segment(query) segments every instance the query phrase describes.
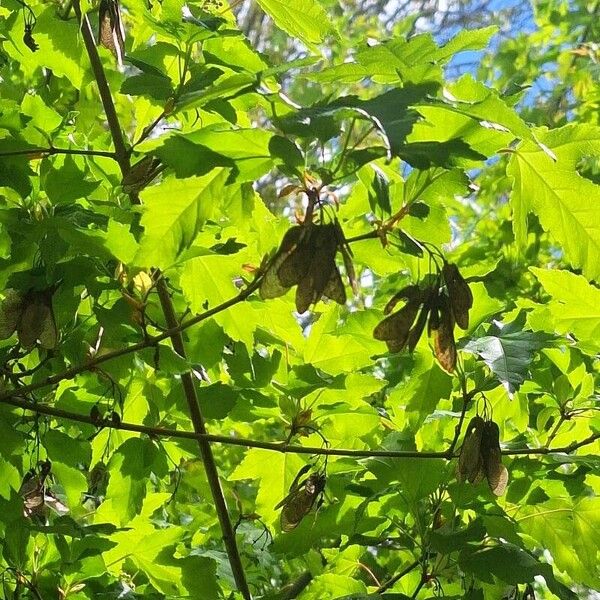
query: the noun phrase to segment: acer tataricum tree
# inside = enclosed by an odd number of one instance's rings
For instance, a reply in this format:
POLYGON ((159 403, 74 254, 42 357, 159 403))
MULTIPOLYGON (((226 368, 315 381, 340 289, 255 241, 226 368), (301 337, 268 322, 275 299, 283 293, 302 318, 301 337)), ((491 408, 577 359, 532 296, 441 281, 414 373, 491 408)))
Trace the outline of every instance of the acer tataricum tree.
POLYGON ((600 429, 599 410, 600 147, 597 4, 537 5, 524 31, 498 37, 495 26, 416 34, 414 17, 390 23, 350 13, 355 4, 313 0, 238 2, 163 0, 4 1, 0 11, 0 584, 6 599, 181 598, 291 600, 592 598, 600 585, 600 429), (255 13, 270 26, 273 52, 263 35, 258 52, 235 21, 255 13), (478 56, 478 68, 456 68, 463 56, 478 56))

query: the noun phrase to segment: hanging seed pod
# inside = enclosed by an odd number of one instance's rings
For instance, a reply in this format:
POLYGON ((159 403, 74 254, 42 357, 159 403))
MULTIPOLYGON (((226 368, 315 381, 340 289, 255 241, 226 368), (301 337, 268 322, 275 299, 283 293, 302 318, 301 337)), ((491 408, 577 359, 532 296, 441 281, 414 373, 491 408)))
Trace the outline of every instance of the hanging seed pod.
POLYGON ((417 345, 423 333, 433 306, 433 301, 436 297, 437 291, 434 287, 427 287, 422 293, 423 304, 417 320, 415 324, 409 333, 407 344, 408 350, 412 353, 417 345))
POLYGON ((32 470, 25 477, 19 489, 19 494, 23 497, 24 503, 24 514, 28 517, 39 515, 43 513, 45 496, 45 481, 51 470, 51 465, 50 461, 45 461, 41 464, 39 474, 32 470))
POLYGON ((397 292, 387 303, 384 309, 384 314, 389 315, 400 300, 404 300, 415 303, 419 303, 425 301, 425 294, 420 289, 418 285, 408 285, 397 292))
POLYGON ((468 329, 469 317, 469 311, 472 307, 473 303, 473 296, 468 284, 461 275, 456 265, 449 263, 445 263, 442 270, 442 274, 447 287, 451 308, 455 321, 460 328, 464 330, 468 329))
POLYGON ((49 350, 55 348, 58 337, 58 333, 53 311, 52 302, 53 289, 39 291, 32 291, 28 292, 24 299, 22 312, 17 327, 17 331, 20 343, 26 349, 32 348, 37 342, 41 347, 49 350))
POLYGON ((123 189, 125 193, 136 193, 140 191, 150 183, 162 170, 160 158, 150 155, 146 155, 131 167, 129 171, 122 180, 123 189))
POLYGON ((454 321, 448 301, 442 296, 440 296, 441 300, 439 308, 439 327, 436 329, 432 327, 434 339, 434 352, 439 362, 443 369, 450 373, 454 372, 457 357, 456 346, 453 333, 454 321))
POLYGON ((23 42, 32 52, 36 52, 39 48, 39 46, 36 42, 33 36, 33 31, 37 21, 35 14, 31 8, 27 3, 20 0, 20 3, 22 7, 24 19, 24 29, 23 42))
POLYGON ((39 48, 39 46, 36 42, 33 36, 33 25, 29 24, 26 24, 24 29, 23 42, 32 52, 36 52, 39 48))
POLYGON ((505 492, 508 481, 508 472, 502 463, 501 458, 501 453, 499 441, 499 429, 497 424, 492 421, 487 421, 483 428, 481 446, 481 453, 485 475, 492 493, 497 496, 502 496, 505 492))
POLYGON ((440 317, 440 313, 437 296, 432 304, 430 311, 429 319, 427 329, 429 338, 439 329, 441 321, 440 317))
POLYGON ((419 310, 420 304, 414 301, 409 301, 403 308, 387 317, 376 326, 373 332, 373 336, 377 339, 386 342, 390 352, 398 352, 402 350, 406 344, 408 340, 410 330, 419 310))
POLYGON ((321 498, 325 488, 326 482, 326 477, 323 472, 313 473, 303 480, 299 479, 307 470, 305 466, 296 477, 290 488, 290 492, 275 508, 282 508, 280 519, 281 531, 288 532, 296 528, 304 517, 310 512, 317 501, 321 498))
POLYGON ((259 292, 262 299, 266 299, 278 297, 285 294, 291 286, 286 286, 281 283, 279 273, 279 269, 284 261, 295 251, 301 239, 305 233, 304 227, 299 226, 294 226, 286 232, 276 253, 269 265, 261 282, 259 292))
POLYGON ((333 270, 324 290, 323 295, 339 304, 344 305, 347 299, 346 293, 341 276, 336 266, 333 270))
MULTIPOLYGON (((337 238, 334 224, 315 226, 311 239, 312 253, 308 271, 298 284, 296 295, 296 308, 299 314, 308 310, 309 306, 319 301, 332 278, 341 280, 335 261, 335 256, 337 252, 337 238)), ((346 295, 342 284, 340 293, 339 286, 334 280, 332 292, 336 297, 340 304, 346 303, 346 295)))
POLYGON ((118 65, 122 67, 123 59, 125 34, 120 14, 120 8, 117 0, 101 0, 99 7, 99 33, 98 38, 100 44, 111 51, 117 60, 118 65))
POLYGON ((16 331, 23 309, 23 302, 24 298, 22 293, 13 289, 7 289, 4 293, 5 297, 0 306, 0 339, 7 339, 16 331))
POLYGON ((311 225, 298 226, 299 232, 299 237, 295 245, 280 264, 276 270, 280 283, 284 287, 289 288, 300 283, 307 273, 310 266, 314 250, 312 242, 316 225, 311 225))
POLYGON ((338 249, 342 252, 347 273, 352 285, 356 286, 354 269, 349 248, 346 247, 345 238, 338 222, 326 224, 311 224, 292 227, 285 235, 276 254, 268 266, 260 286, 260 294, 263 299, 278 297, 286 293, 288 289, 296 285, 296 310, 300 313, 305 312, 311 305, 316 303, 324 296, 340 304, 345 304, 347 299, 345 288, 335 260, 338 249))
POLYGON ((470 421, 465 434, 459 457, 457 468, 457 478, 459 482, 469 481, 471 483, 478 483, 484 476, 483 462, 481 454, 481 446, 482 438, 485 422, 481 417, 475 416, 470 421))

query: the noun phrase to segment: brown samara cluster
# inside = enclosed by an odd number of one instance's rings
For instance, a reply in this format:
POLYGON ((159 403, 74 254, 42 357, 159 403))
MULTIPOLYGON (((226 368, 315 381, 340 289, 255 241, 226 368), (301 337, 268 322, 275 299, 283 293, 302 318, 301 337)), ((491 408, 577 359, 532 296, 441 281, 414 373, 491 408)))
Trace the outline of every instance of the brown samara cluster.
POLYGON ((292 483, 288 495, 280 502, 275 507, 275 509, 282 508, 280 519, 281 528, 283 532, 289 532, 296 528, 305 516, 307 516, 316 504, 317 511, 323 500, 323 495, 326 483, 326 476, 324 470, 314 472, 303 478, 311 465, 307 465, 300 470, 292 483))
POLYGON ((475 416, 471 420, 467 429, 459 457, 457 469, 457 477, 460 482, 468 481, 475 484, 486 478, 490 489, 494 495, 499 496, 504 494, 508 481, 508 472, 502 463, 499 439, 499 429, 497 424, 491 420, 485 420, 479 416, 475 416))
POLYGON ((0 339, 8 339, 16 330, 20 344, 26 349, 31 349, 37 342, 43 349, 54 349, 57 343, 58 333, 52 303, 52 298, 55 288, 50 288, 42 291, 30 290, 26 293, 13 289, 4 290, 4 299, 0 306, 0 339))
POLYGON ((293 286, 297 286, 295 301, 298 313, 304 313, 311 305, 316 303, 324 296, 342 305, 346 303, 347 298, 345 288, 335 258, 338 251, 342 254, 347 275, 352 286, 355 287, 355 276, 350 251, 339 223, 335 221, 327 224, 310 223, 294 226, 287 231, 275 255, 268 265, 260 286, 260 298, 267 299, 282 296, 293 286))
POLYGON ((457 354, 453 331, 455 322, 462 330, 468 329, 469 313, 473 303, 473 297, 469 286, 454 264, 444 263, 442 270, 432 283, 423 288, 418 285, 410 285, 397 292, 386 305, 384 311, 388 316, 375 327, 373 335, 377 339, 386 342, 390 352, 399 352, 405 348, 412 352, 416 346, 427 324, 428 335, 433 338, 434 352, 442 367, 450 373, 455 370, 457 354), (397 312, 390 314, 400 300, 405 300, 406 304, 397 312))

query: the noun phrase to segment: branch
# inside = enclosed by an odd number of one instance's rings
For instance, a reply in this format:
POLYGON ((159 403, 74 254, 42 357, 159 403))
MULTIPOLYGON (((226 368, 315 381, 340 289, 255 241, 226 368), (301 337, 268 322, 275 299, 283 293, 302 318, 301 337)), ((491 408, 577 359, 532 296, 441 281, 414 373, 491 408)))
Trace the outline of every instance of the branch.
MULTIPOLYGON (((74 0, 73 7, 81 25, 82 34, 96 82, 98 87, 115 149, 115 157, 119 165, 123 178, 127 177, 131 168, 130 157, 116 112, 111 92, 97 50, 94 38, 87 15, 82 15, 80 0, 74 0)), ((207 439, 199 436, 198 442, 202 459, 222 531, 223 539, 235 582, 245 600, 250 600, 251 596, 246 580, 229 515, 211 449, 207 439)), ((185 350, 181 333, 177 328, 179 326, 164 278, 158 277, 157 289, 167 324, 171 330, 169 334, 174 350, 185 359, 185 350)), ((189 408, 192 422, 196 434, 205 435, 206 431, 203 418, 200 411, 192 373, 190 369, 180 377, 189 408)), ((139 199, 135 193, 130 193, 131 204, 140 204, 139 199)), ((239 294, 237 302, 246 297, 239 294)))
POLYGON ((42 156, 35 156, 32 158, 41 158, 48 156, 59 154, 70 155, 97 156, 111 158, 116 160, 116 155, 114 152, 106 151, 85 150, 61 148, 56 148, 52 146, 48 148, 32 148, 12 151, 0 152, 0 157, 26 155, 44 155, 42 156))
POLYGON ((71 379, 80 373, 93 370, 97 366, 108 361, 155 346, 162 341, 169 338, 173 335, 205 320, 244 300, 259 287, 261 279, 257 279, 236 296, 225 302, 167 330, 156 336, 150 336, 142 341, 120 349, 96 356, 85 363, 71 367, 44 380, 0 393, 0 402, 16 396, 23 396, 48 386, 56 384, 61 381, 71 379))
POLYGON ((96 46, 94 37, 88 17, 82 14, 80 0, 73 0, 73 7, 76 15, 79 21, 84 42, 93 72, 98 88, 115 149, 115 160, 118 162, 123 175, 127 174, 130 168, 130 161, 124 138, 121 129, 110 89, 108 83, 96 46))
POLYGON ((412 563, 405 568, 397 574, 392 577, 381 585, 376 591, 376 593, 381 593, 386 591, 391 588, 394 584, 417 567, 421 563, 417 560, 412 563))
POLYGON ((313 577, 310 571, 303 571, 297 579, 292 582, 281 589, 281 600, 294 600, 309 584, 312 581, 313 577))
MULTIPOLYGON (((370 458, 375 457, 404 459, 408 458, 425 459, 439 459, 452 460, 455 456, 449 457, 447 451, 377 450, 369 449, 363 450, 336 448, 303 446, 281 442, 270 442, 230 436, 179 430, 142 425, 126 422, 115 423, 109 420, 99 422, 90 416, 59 409, 49 405, 34 403, 19 397, 0 398, 0 402, 35 413, 87 424, 97 427, 129 431, 154 437, 196 440, 204 440, 229 445, 263 449, 282 453, 351 457, 358 458, 370 458)), ((567 446, 555 448, 524 448, 501 451, 503 455, 545 455, 555 453, 569 454, 600 439, 600 432, 567 446)))
MULTIPOLYGON (((225 498, 220 482, 215 460, 208 439, 199 436, 197 439, 208 482, 221 528, 223 540, 228 556, 237 588, 246 600, 250 600, 251 596, 245 576, 225 498)), ((189 370, 181 375, 181 382, 195 433, 204 437, 207 433, 204 419, 200 409, 197 393, 192 372, 189 370)), ((161 277, 158 281, 157 289, 161 305, 167 324, 171 328, 176 327, 178 323, 174 308, 164 278, 161 277)), ((170 337, 174 349, 182 358, 186 359, 186 354, 182 334, 176 330, 170 337)))

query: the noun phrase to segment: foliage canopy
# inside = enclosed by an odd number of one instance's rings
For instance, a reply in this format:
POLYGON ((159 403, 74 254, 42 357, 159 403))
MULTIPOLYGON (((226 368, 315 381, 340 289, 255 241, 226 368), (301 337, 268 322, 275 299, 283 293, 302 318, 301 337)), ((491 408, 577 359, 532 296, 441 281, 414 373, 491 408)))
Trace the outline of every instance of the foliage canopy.
POLYGON ((533 31, 497 40, 495 26, 457 31, 440 40, 430 33, 415 33, 415 17, 399 21, 387 32, 369 20, 351 19, 342 2, 256 0, 295 55, 257 51, 237 26, 231 8, 213 0, 77 0, 61 2, 6 0, 0 8, 0 228, 2 300, 0 307, 0 571, 5 598, 186 598, 341 599, 590 597, 600 586, 600 420, 598 416, 600 307, 600 145, 597 5, 552 2, 534 6, 533 31), (457 54, 480 53, 480 67, 450 76, 457 54))

